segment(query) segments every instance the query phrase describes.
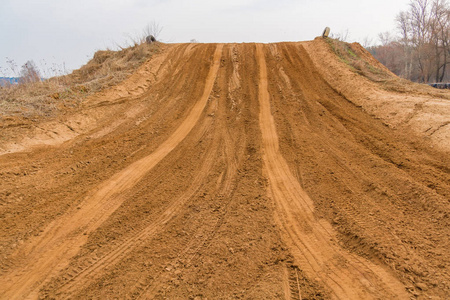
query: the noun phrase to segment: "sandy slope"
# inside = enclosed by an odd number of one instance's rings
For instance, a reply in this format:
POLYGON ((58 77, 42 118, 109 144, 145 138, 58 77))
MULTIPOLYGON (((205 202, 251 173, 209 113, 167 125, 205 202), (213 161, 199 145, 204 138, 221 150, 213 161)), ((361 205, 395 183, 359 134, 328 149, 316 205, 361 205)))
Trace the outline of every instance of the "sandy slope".
POLYGON ((325 298, 348 299, 406 299, 410 297, 448 298, 450 294, 448 200, 450 196, 450 169, 445 124, 432 139, 422 130, 431 119, 449 120, 447 97, 419 87, 409 93, 388 92, 379 84, 354 74, 330 52, 326 43, 319 39, 311 42, 267 44, 188 44, 170 45, 119 86, 89 99, 81 111, 60 117, 57 128, 50 123, 39 125, 43 131, 52 129, 55 138, 33 138, 33 132, 12 125, 3 128, 0 161, 0 268, 0 299, 47 298, 99 298, 184 299, 189 298, 304 299, 325 298), (432 110, 419 111, 407 121, 394 122, 393 112, 402 112, 402 95, 412 103, 426 97, 426 102, 442 106, 433 119, 432 110), (41 142, 51 146, 29 148, 41 142), (385 99, 396 99, 390 105, 385 99))
POLYGON ((369 64, 385 72, 387 80, 373 81, 352 71, 344 62, 335 59, 335 55, 326 44, 324 40, 319 38, 312 42, 304 43, 305 48, 309 54, 317 70, 321 75, 337 92, 356 105, 361 107, 368 113, 375 117, 380 119, 386 124, 393 128, 410 131, 444 151, 450 152, 450 96, 448 91, 436 89, 423 84, 418 84, 401 80, 388 70, 357 43, 351 45, 353 51, 369 64))

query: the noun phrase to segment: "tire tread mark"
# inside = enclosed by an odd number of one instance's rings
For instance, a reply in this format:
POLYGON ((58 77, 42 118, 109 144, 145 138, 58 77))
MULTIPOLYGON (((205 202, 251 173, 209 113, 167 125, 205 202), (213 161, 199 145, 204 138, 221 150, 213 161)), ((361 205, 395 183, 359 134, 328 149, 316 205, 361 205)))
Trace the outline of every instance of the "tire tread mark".
MULTIPOLYGON (((124 242, 110 252, 98 259, 90 261, 83 269, 77 273, 59 289, 60 295, 69 295, 85 282, 90 277, 92 277, 101 270, 110 265, 118 261, 133 249, 152 236, 161 228, 171 220, 176 214, 184 203, 194 195, 200 187, 202 180, 206 177, 207 171, 211 166, 214 161, 214 156, 215 152, 213 151, 209 158, 205 159, 202 169, 199 173, 198 177, 194 179, 193 183, 188 190, 165 210, 156 221, 147 226, 140 232, 124 242)), ((218 44, 214 53, 212 66, 208 75, 204 93, 199 101, 193 108, 195 123, 197 123, 211 93, 213 85, 218 71, 223 45, 218 44)), ((188 130, 181 124, 182 129, 186 134, 190 132, 193 126, 188 130)))
POLYGON ((268 86, 267 68, 262 44, 257 44, 257 54, 260 70, 259 90, 260 110, 260 125, 263 137, 263 159, 266 171, 269 178, 270 192, 275 201, 278 212, 278 220, 295 258, 299 261, 299 265, 312 276, 318 277, 332 292, 335 297, 344 299, 375 298, 382 294, 390 297, 394 295, 403 297, 407 295, 402 285, 388 273, 384 269, 347 252, 329 240, 334 240, 335 235, 330 225, 323 220, 315 220, 313 202, 301 187, 297 180, 292 174, 285 160, 280 153, 275 123, 270 106, 270 98, 268 86), (393 282, 392 286, 386 283, 393 282))

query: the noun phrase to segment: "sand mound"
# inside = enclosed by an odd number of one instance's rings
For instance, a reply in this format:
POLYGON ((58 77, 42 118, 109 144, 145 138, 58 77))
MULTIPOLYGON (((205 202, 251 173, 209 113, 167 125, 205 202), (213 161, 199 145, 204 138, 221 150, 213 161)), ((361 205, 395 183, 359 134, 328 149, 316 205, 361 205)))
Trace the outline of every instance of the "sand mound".
POLYGON ((246 299, 405 299, 411 297, 449 298, 450 294, 449 212, 450 183, 449 136, 449 93, 402 81, 379 64, 357 44, 343 46, 350 59, 321 38, 310 42, 266 44, 186 44, 168 45, 123 82, 88 98, 77 111, 69 111, 52 121, 18 126, 13 118, 2 129, 0 164, 0 299, 45 298, 246 299))

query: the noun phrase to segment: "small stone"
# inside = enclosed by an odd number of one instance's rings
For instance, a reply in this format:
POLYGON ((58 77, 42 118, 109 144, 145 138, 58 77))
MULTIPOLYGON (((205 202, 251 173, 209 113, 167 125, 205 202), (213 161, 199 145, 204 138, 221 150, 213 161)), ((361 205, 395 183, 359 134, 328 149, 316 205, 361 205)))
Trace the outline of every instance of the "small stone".
POLYGON ((416 287, 423 291, 426 291, 427 289, 427 285, 423 283, 419 282, 417 284, 416 282, 416 287))

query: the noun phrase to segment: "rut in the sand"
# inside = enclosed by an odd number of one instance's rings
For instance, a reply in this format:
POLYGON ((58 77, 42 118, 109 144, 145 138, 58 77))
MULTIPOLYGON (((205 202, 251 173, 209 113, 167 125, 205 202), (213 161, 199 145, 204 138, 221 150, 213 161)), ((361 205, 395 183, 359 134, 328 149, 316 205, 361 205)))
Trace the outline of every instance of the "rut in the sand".
POLYGON ((319 278, 332 292, 335 297, 341 299, 398 298, 406 298, 407 294, 404 289, 403 285, 384 269, 362 258, 347 252, 336 243, 336 236, 330 224, 323 220, 318 220, 314 215, 314 205, 312 201, 302 188, 297 180, 292 174, 286 161, 280 152, 277 132, 275 122, 271 112, 266 60, 262 45, 257 45, 257 51, 258 61, 260 69, 259 92, 260 108, 260 125, 262 134, 263 154, 264 165, 268 175, 270 192, 276 203, 277 207, 276 215, 286 241, 299 265, 309 276, 319 278))

